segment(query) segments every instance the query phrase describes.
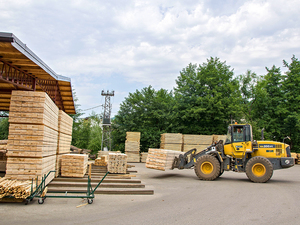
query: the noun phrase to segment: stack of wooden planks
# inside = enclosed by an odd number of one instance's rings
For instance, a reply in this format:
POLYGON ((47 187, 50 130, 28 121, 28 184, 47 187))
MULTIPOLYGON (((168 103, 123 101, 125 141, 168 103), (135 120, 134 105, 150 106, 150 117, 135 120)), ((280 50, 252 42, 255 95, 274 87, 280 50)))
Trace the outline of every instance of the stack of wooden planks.
POLYGON ((128 158, 127 157, 128 162, 140 162, 140 132, 126 132, 125 152, 128 158))
POLYGON ((161 134, 161 141, 160 148, 163 149, 179 151, 182 151, 183 139, 183 138, 182 134, 178 133, 163 133, 165 134, 161 134))
POLYGON ((108 156, 108 163, 107 168, 110 173, 114 173, 125 174, 127 171, 127 156, 126 154, 118 153, 110 153, 108 156))
POLYGON ((5 172, 6 170, 7 156, 6 158, 7 146, 7 141, 9 140, 0 140, 0 172, 5 172))
POLYGON ((99 166, 107 166, 108 156, 101 156, 97 158, 96 157, 94 165, 99 166))
POLYGON ((158 149, 149 149, 148 152, 148 156, 146 162, 146 167, 152 169, 160 170, 164 171, 170 169, 172 169, 172 165, 175 157, 178 157, 181 153, 182 152, 172 150, 158 149))
MULTIPOLYGON (((20 91, 12 91, 9 118, 9 133, 7 147, 7 161, 6 178, 22 180, 36 179, 38 175, 38 180, 41 181, 43 175, 55 169, 56 156, 58 137, 58 117, 59 109, 46 93, 42 92, 20 91)), ((51 181, 54 177, 54 173, 51 173, 46 182, 47 183, 51 181)))
POLYGON ((87 170, 88 162, 88 155, 84 154, 68 154, 64 155, 61 155, 61 176, 64 177, 84 177, 85 174, 87 170))
POLYGON ((145 163, 147 158, 148 154, 147 152, 141 152, 141 162, 145 163))
POLYGON ((211 135, 194 135, 184 134, 183 137, 183 152, 186 152, 194 148, 198 149, 197 150, 198 153, 211 145, 213 140, 213 136, 211 135))
POLYGON ((34 191, 36 187, 35 181, 34 183, 33 181, 33 185, 31 181, 24 181, 12 180, 5 178, 0 178, 0 198, 7 197, 7 196, 12 197, 19 199, 25 199, 31 195, 31 190, 34 191))
POLYGON ((61 163, 61 159, 62 155, 70 153, 72 137, 73 118, 68 115, 63 111, 59 109, 58 120, 58 140, 56 156, 56 167, 55 165, 56 170, 55 177, 57 177, 60 175, 61 163))

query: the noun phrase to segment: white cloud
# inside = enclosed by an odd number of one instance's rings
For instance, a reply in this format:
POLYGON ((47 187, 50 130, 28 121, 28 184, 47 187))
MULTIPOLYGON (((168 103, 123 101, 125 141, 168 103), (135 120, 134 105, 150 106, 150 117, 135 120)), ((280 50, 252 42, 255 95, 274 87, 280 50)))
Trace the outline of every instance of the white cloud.
POLYGON ((289 60, 293 54, 299 57, 300 49, 300 19, 298 15, 300 7, 300 2, 293 0, 286 1, 280 0, 232 0, 206 1, 143 0, 113 1, 96 0, 34 1, 0 0, 0 31, 12 32, 56 72, 71 78, 82 108, 91 108, 100 89, 115 89, 116 104, 120 103, 128 93, 149 85, 158 89, 165 88, 172 89, 179 72, 191 62, 201 64, 209 57, 219 57, 221 61, 226 61, 234 70, 237 76, 249 69, 260 74, 265 73, 265 66, 270 67, 274 64, 278 67, 282 66, 282 59, 289 60))

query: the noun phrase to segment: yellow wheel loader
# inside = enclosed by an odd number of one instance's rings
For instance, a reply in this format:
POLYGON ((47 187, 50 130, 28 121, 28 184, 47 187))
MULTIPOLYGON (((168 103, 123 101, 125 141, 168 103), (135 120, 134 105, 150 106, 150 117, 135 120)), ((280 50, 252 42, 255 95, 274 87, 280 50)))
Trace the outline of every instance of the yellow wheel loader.
POLYGON ((197 149, 193 149, 176 157, 173 163, 173 168, 183 169, 194 168, 194 170, 199 179, 204 180, 214 180, 223 174, 224 171, 245 172, 247 176, 251 181, 259 183, 267 182, 272 176, 273 170, 287 168, 294 166, 294 160, 291 156, 289 145, 284 143, 285 139, 289 137, 284 138, 283 143, 272 141, 264 141, 262 130, 262 141, 257 141, 253 140, 251 124, 231 124, 228 128, 228 135, 224 144, 222 140, 213 144, 201 152, 197 153, 197 149))

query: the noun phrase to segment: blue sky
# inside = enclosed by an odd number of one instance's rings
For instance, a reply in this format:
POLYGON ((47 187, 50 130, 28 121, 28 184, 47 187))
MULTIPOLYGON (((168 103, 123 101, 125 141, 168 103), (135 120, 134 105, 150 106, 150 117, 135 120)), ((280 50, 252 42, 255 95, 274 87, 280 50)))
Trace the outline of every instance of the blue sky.
MULTIPOLYGON (((112 0, 108 1, 100 0, 0 0, 0 31, 12 33, 16 36, 58 74, 71 78, 72 85, 79 100, 80 109, 85 110, 105 103, 101 94, 102 90, 115 90, 115 95, 112 99, 112 116, 116 115, 120 104, 129 93, 151 85, 156 89, 162 88, 172 90, 180 71, 190 63, 202 64, 209 57, 216 57, 230 65, 236 75, 244 74, 248 69, 260 75, 265 73, 265 68, 275 65, 284 71, 282 60, 290 61, 293 54, 300 58, 300 1, 292 0, 287 1, 279 0, 206 0, 201 1, 189 0, 182 1, 170 0, 112 0)), ((102 113, 102 108, 93 109, 97 113, 102 113)), ((92 112, 87 110, 86 115, 92 112)))

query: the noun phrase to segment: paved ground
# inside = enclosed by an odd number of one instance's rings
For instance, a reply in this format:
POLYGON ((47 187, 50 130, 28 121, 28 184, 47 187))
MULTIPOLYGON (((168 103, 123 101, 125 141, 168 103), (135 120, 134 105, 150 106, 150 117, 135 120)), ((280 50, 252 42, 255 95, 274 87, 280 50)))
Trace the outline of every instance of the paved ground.
POLYGON ((122 225, 149 224, 153 225, 168 224, 234 224, 300 224, 300 164, 289 169, 274 171, 273 177, 268 183, 258 184, 250 182, 244 173, 225 172, 220 178, 214 181, 202 181, 198 180, 193 170, 175 170, 166 172, 146 169, 145 164, 135 163, 135 168, 138 172, 138 177, 145 184, 147 189, 154 189, 154 195, 146 196, 137 196, 97 195, 93 204, 80 207, 75 207, 86 202, 81 199, 46 199, 44 205, 39 205, 36 199, 28 205, 17 203, 0 203, 0 224, 105 224, 110 225, 115 224, 122 225))

